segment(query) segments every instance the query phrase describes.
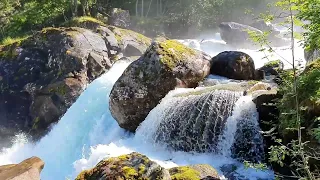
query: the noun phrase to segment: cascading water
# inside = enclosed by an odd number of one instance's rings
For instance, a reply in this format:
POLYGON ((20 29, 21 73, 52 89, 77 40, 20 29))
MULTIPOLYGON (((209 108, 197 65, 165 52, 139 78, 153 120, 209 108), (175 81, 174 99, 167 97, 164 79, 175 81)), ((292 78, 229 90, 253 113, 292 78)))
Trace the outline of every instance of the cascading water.
MULTIPOLYGON (((258 171, 252 168, 247 169, 234 158, 245 157, 242 152, 246 151, 259 158, 264 155, 261 149, 261 139, 258 135, 259 128, 257 122, 257 115, 254 104, 249 97, 231 93, 227 95, 219 91, 199 99, 195 97, 176 97, 183 92, 189 92, 194 90, 184 89, 178 89, 169 93, 156 108, 152 110, 146 119, 141 125, 135 135, 129 133, 120 128, 108 109, 108 97, 114 83, 129 63, 125 62, 117 62, 110 71, 90 84, 85 91, 47 135, 38 142, 34 143, 28 143, 25 135, 18 135, 15 144, 10 148, 3 150, 0 156, 0 164, 17 163, 31 156, 37 156, 45 161, 45 167, 42 173, 42 179, 51 180, 73 178, 83 170, 93 167, 103 158, 117 156, 135 151, 146 155, 164 167, 168 168, 179 165, 196 164, 202 163, 211 165, 218 169, 225 164, 232 164, 238 166, 237 173, 249 179, 273 179, 273 171, 258 171), (204 153, 178 151, 179 148, 167 148, 169 141, 163 141, 167 136, 162 131, 178 128, 164 123, 168 121, 186 121, 183 116, 189 118, 190 124, 200 128, 204 133, 200 135, 194 133, 194 137, 198 143, 188 150, 199 150, 204 153), (198 116, 192 116, 187 109, 180 108, 178 112, 184 113, 181 117, 171 112, 178 107, 182 107, 187 102, 196 106, 192 112, 196 112, 197 107, 199 112, 193 114, 198 116), (221 117, 204 117, 200 115, 209 115, 200 110, 214 109, 212 116, 221 114, 221 117), (210 127, 215 124, 226 124, 212 132, 207 131, 205 127, 210 127), (203 143, 210 144, 210 136, 215 137, 213 146, 206 145, 205 151, 201 151, 203 143), (238 144, 245 138, 253 140, 247 144, 238 144), (202 101, 202 105, 193 103, 192 99, 202 101), (228 99, 216 97, 218 93, 228 99), (168 118, 166 114, 171 114, 175 119, 168 118), (200 126, 194 124, 198 123, 205 123, 200 126), (206 102, 213 102, 209 106, 206 102), (254 146, 249 146, 253 141, 254 146), (217 149, 214 153, 212 149, 217 149)), ((215 39, 200 43, 200 41, 194 40, 199 46, 195 48, 201 49, 212 55, 216 54, 224 50, 233 50, 217 36, 215 39)), ((264 54, 258 51, 244 50, 256 60, 256 67, 260 67, 265 61, 260 61, 264 54)), ((303 49, 296 50, 298 59, 303 57, 303 49)), ((290 54, 290 50, 278 49, 282 55, 290 54)), ((181 128, 171 134, 185 135, 181 128)), ((177 147, 190 145, 189 141, 181 143, 177 143, 177 147)), ((185 44, 189 45, 189 41, 185 40, 185 44)), ((190 128, 194 132, 199 130, 190 128)), ((175 143, 170 145, 175 147, 175 143)))
POLYGON ((264 156, 263 147, 263 138, 259 132, 258 115, 255 104, 252 101, 251 96, 242 96, 241 92, 228 91, 224 90, 217 90, 200 94, 196 92, 178 94, 172 97, 163 100, 156 108, 151 111, 145 121, 141 124, 136 133, 136 137, 143 139, 148 142, 153 142, 153 144, 166 145, 168 149, 172 149, 178 151, 205 153, 212 153, 217 155, 221 155, 225 157, 232 157, 243 160, 249 160, 253 162, 261 162, 264 156))
MULTIPOLYGON (((200 153, 216 152, 217 144, 219 137, 222 132, 227 119, 231 114, 233 106, 241 94, 240 92, 224 91, 214 91, 198 95, 192 95, 183 97, 174 97, 159 105, 153 112, 158 111, 156 116, 152 116, 154 118, 147 118, 138 130, 138 135, 140 131, 142 132, 151 133, 151 141, 155 143, 164 143, 169 147, 175 150, 180 150, 188 152, 202 152, 200 153), (147 129, 152 125, 156 128, 154 132, 147 129)), ((150 135, 143 135, 147 137, 150 137, 150 135)))

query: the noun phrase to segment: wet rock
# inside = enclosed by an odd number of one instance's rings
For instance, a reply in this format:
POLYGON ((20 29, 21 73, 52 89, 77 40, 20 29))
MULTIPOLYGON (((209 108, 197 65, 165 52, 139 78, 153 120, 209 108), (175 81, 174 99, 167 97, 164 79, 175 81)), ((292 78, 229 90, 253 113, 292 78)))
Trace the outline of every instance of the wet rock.
POLYGON ((219 177, 217 172, 212 166, 204 164, 197 164, 199 165, 186 166, 176 167, 169 169, 169 170, 171 177, 172 180, 216 180, 220 180, 220 177, 219 177))
POLYGON ((90 170, 86 170, 82 172, 77 176, 76 180, 89 180, 94 179, 107 180, 111 180, 118 179, 116 180, 139 179, 152 179, 171 180, 169 172, 164 168, 149 159, 145 156, 137 153, 133 153, 121 156, 107 159, 100 161, 94 168, 90 170))
POLYGON ((236 51, 224 51, 211 59, 211 74, 214 74, 227 77, 232 79, 241 80, 254 80, 255 78, 255 67, 253 59, 247 54, 242 52, 236 51))
POLYGON ((229 180, 247 180, 247 178, 243 177, 236 172, 237 168, 237 166, 233 164, 227 164, 225 165, 224 165, 220 168, 223 173, 224 176, 229 180))
POLYGON ((112 8, 110 13, 110 17, 109 24, 115 26, 125 28, 129 27, 130 23, 130 14, 128 10, 124 10, 119 8, 112 8))
POLYGON ((279 77, 279 73, 284 69, 284 65, 282 61, 278 60, 274 60, 276 61, 271 61, 265 64, 260 68, 259 69, 259 70, 264 72, 266 76, 274 75, 275 76, 279 77))
POLYGON ((12 164, 8 165, 0 166, 0 179, 3 180, 40 180, 40 174, 42 170, 44 167, 44 163, 40 158, 36 157, 32 157, 32 158, 27 159, 18 164, 12 164))
POLYGON ((173 40, 167 40, 160 42, 154 42, 149 48, 144 55, 130 65, 125 71, 115 84, 110 95, 110 108, 112 115, 117 121, 122 128, 132 131, 135 131, 141 122, 145 119, 148 114, 170 90, 172 90, 176 87, 196 87, 209 73, 210 64, 208 56, 198 51, 189 48, 173 40))
POLYGON ((84 89, 86 85, 101 75, 109 69, 111 65, 108 56, 108 50, 104 40, 100 35, 88 30, 80 28, 46 28, 27 39, 23 41, 3 47, 0 51, 0 75, 2 79, 0 82, 1 92, 0 97, 1 117, 0 126, 14 133, 20 130, 30 133, 36 137, 41 136, 48 128, 51 124, 59 121, 59 119, 76 100, 84 89))

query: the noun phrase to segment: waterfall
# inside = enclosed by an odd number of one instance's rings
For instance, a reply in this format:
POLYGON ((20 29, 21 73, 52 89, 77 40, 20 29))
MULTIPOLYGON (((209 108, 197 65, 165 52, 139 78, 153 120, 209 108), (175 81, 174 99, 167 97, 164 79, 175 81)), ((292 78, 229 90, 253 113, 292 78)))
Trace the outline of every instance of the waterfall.
POLYGON ((198 95, 191 95, 196 93, 186 93, 178 94, 173 97, 163 99, 161 103, 156 108, 151 111, 146 119, 140 126, 137 131, 136 136, 154 144, 164 145, 176 151, 220 154, 225 157, 234 157, 243 160, 251 160, 260 162, 264 158, 263 147, 263 139, 259 132, 258 115, 255 105, 250 96, 242 96, 241 92, 228 91, 224 90, 216 90, 198 95), (243 147, 239 142, 254 142, 252 147, 247 145, 243 147), (249 154, 244 153, 242 149, 247 149, 249 154))
POLYGON ((142 124, 140 129, 137 132, 144 131, 152 134, 145 137, 150 137, 154 143, 165 143, 167 146, 176 150, 200 152, 215 152, 217 143, 227 119, 231 114, 233 106, 241 94, 240 92, 222 91, 214 91, 198 95, 194 95, 183 97, 174 97, 166 101, 163 101, 155 110, 151 112, 147 118, 142 124), (156 129, 153 131, 148 130, 148 127, 156 125, 156 129), (154 112, 158 113, 155 115, 151 114, 154 112), (159 111, 163 114, 158 114, 159 111))
POLYGON ((220 137, 220 140, 218 145, 220 153, 224 156, 236 158, 242 160, 249 160, 252 162, 261 162, 264 158, 263 138, 260 133, 260 129, 258 121, 258 113, 256 109, 256 105, 252 101, 252 96, 243 96, 235 103, 233 113, 232 111, 232 116, 228 117, 223 133, 220 137))

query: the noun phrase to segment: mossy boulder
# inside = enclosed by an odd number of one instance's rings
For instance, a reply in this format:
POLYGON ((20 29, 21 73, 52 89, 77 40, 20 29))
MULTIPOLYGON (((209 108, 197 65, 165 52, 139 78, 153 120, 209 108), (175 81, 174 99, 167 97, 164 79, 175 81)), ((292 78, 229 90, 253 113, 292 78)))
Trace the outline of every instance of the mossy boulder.
POLYGON ((113 35, 119 44, 119 46, 125 57, 126 56, 141 56, 147 49, 151 44, 151 39, 143 35, 133 31, 132 30, 124 29, 118 27, 112 26, 107 27, 112 31, 113 35))
MULTIPOLYGON (((86 85, 98 77, 109 69, 111 65, 108 55, 108 49, 102 36, 89 30, 80 28, 45 28, 32 36, 20 42, 5 46, 0 49, 0 110, 1 119, 0 124, 0 136, 4 137, 3 132, 11 132, 12 135, 20 130, 31 134, 35 137, 39 136, 44 133, 51 124, 59 121, 59 119, 76 100, 84 89, 86 85)), ((5 133, 7 137, 9 133, 5 133)))
POLYGON ((81 17, 76 17, 62 24, 62 26, 67 27, 79 27, 88 29, 92 30, 96 30, 99 26, 108 26, 105 23, 99 20, 92 17, 87 16, 83 16, 81 17))
POLYGON ((132 153, 130 154, 124 155, 117 157, 106 159, 99 162, 94 168, 90 170, 86 170, 82 172, 77 176, 76 180, 94 180, 98 179, 105 180, 109 179, 126 180, 171 180, 169 173, 166 169, 162 167, 145 156, 138 153, 132 153))
POLYGON ((254 80, 255 78, 255 67, 253 59, 247 54, 242 52, 236 51, 225 51, 220 53, 216 56, 211 59, 211 74, 214 74, 227 77, 232 79, 241 80, 254 80))
POLYGON ((201 52, 191 49, 176 41, 172 40, 167 40, 159 42, 154 42, 142 56, 128 67, 114 85, 110 95, 110 108, 112 115, 117 121, 122 128, 132 131, 135 131, 141 122, 145 119, 148 114, 160 101, 167 93, 177 87, 196 87, 209 73, 210 66, 209 57, 201 52))
POLYGON ((172 180, 220 180, 220 177, 219 177, 217 172, 212 166, 204 164, 197 164, 199 165, 185 166, 177 167, 169 169, 169 170, 171 177, 172 180))

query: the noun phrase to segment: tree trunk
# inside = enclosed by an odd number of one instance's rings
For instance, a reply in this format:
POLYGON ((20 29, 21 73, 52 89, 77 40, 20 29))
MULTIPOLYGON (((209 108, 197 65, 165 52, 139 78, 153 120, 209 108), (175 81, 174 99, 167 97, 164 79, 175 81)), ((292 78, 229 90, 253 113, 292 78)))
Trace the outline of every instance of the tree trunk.
POLYGON ((141 16, 144 17, 144 0, 140 0, 142 1, 141 10, 141 16))
POLYGON ((150 10, 153 0, 151 0, 149 4, 148 10, 146 16, 147 18, 148 16, 148 15, 150 11, 150 10))
POLYGON ((156 4, 157 14, 157 18, 159 15, 159 0, 156 0, 156 4))
POLYGON ((136 14, 137 18, 139 15, 138 8, 139 0, 136 0, 136 14))
POLYGON ((74 6, 74 17, 78 15, 78 5, 77 0, 74 0, 73 4, 74 6))

